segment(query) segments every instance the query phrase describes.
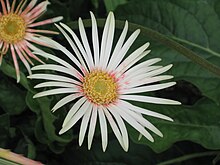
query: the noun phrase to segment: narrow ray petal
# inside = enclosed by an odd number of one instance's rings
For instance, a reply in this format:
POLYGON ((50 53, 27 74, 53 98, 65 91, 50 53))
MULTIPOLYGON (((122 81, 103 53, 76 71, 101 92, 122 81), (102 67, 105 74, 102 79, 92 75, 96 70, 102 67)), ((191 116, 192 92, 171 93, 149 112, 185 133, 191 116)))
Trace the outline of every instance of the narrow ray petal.
POLYGON ((146 92, 159 90, 170 87, 176 84, 176 82, 167 82, 169 83, 164 83, 160 84, 152 85, 137 87, 128 89, 120 90, 120 93, 123 94, 128 94, 141 93, 146 92))
POLYGON ((173 121, 173 119, 165 115, 152 111, 146 109, 133 105, 130 103, 126 101, 120 100, 120 103, 124 105, 123 106, 127 107, 128 109, 132 109, 131 110, 136 112, 139 113, 150 116, 166 120, 171 121, 173 121))
POLYGON ((54 112, 61 107, 70 102, 80 97, 82 95, 78 94, 71 94, 67 96, 62 99, 56 103, 52 109, 50 110, 53 112, 54 112))
POLYGON ((91 147, 91 146, 95 130, 97 118, 97 106, 93 106, 91 117, 89 128, 88 137, 88 148, 90 151, 91 147))
POLYGON ((84 103, 85 103, 86 99, 87 98, 83 97, 79 99, 72 107, 68 113, 65 119, 64 120, 62 127, 64 127, 71 119, 80 108, 84 103))
POLYGON ((36 98, 46 96, 60 94, 74 93, 78 92, 78 89, 70 88, 56 88, 58 89, 53 89, 41 92, 38 93, 33 96, 33 98, 36 98))
POLYGON ((92 110, 92 104, 91 103, 89 107, 88 108, 88 109, 84 115, 81 123, 79 137, 79 146, 81 146, 84 140, 85 135, 88 125, 90 117, 92 110))
POLYGON ((180 102, 168 99, 166 99, 155 97, 148 96, 134 95, 121 95, 120 98, 121 99, 133 101, 144 102, 148 103, 161 104, 169 104, 174 105, 178 105, 182 104, 180 102))
POLYGON ((117 111, 124 120, 125 120, 133 127, 148 139, 149 141, 154 142, 154 139, 153 138, 147 130, 132 117, 130 116, 126 113, 125 112, 125 111, 121 109, 123 107, 117 107, 117 111))
POLYGON ((92 38, 93 48, 94 58, 94 62, 95 66, 97 66, 99 62, 100 57, 99 52, 99 43, 98 32, 96 20, 94 15, 91 11, 90 13, 92 22, 92 38))
POLYGON ((105 152, 108 142, 108 138, 107 127, 106 119, 102 108, 98 108, 98 112, 100 124, 101 131, 102 145, 103 152, 105 152))
POLYGON ((91 103, 90 104, 87 100, 82 106, 74 115, 75 116, 72 116, 70 120, 63 126, 59 133, 60 134, 62 134, 67 131, 73 126, 74 126, 79 119, 82 118, 82 117, 88 110, 91 103))

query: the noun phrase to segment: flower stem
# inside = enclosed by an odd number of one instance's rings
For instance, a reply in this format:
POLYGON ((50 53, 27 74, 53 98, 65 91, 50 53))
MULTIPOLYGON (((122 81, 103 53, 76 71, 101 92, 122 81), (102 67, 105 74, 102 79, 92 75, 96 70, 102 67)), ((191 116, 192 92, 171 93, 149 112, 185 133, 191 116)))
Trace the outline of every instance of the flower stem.
MULTIPOLYGON (((129 23, 129 30, 133 31, 137 29, 140 29, 143 35, 145 35, 173 49, 180 53, 192 61, 198 64, 204 68, 217 75, 220 76, 220 67, 217 66, 204 59, 197 54, 191 50, 187 48, 170 38, 158 32, 146 27, 133 23, 129 23)), ((123 29, 124 25, 124 21, 116 20, 116 28, 121 29, 123 29)), ((83 20, 85 28, 86 27, 91 27, 91 20, 89 19, 85 19, 86 20, 83 20)), ((103 27, 105 23, 105 20, 103 19, 97 19, 98 25, 99 27, 103 27)), ((72 25, 73 29, 78 29, 78 22, 76 21, 74 21, 72 25)))
POLYGON ((207 152, 195 153, 187 155, 186 155, 176 158, 166 161, 156 164, 159 165, 167 165, 174 164, 184 161, 191 159, 200 157, 209 156, 218 155, 220 152, 220 151, 209 151, 207 152))

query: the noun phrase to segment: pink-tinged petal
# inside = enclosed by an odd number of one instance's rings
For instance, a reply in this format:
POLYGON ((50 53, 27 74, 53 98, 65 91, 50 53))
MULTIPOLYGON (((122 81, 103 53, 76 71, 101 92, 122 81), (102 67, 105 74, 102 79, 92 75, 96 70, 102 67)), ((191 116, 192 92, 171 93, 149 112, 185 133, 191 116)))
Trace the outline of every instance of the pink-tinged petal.
POLYGON ((43 1, 45 2, 42 2, 39 4, 24 16, 25 17, 28 24, 32 23, 32 22, 42 15, 43 12, 46 11, 48 3, 49 4, 51 4, 47 1, 43 1))
POLYGON ((53 18, 38 22, 34 23, 28 25, 27 27, 33 27, 40 26, 53 23, 61 21, 63 18, 64 17, 61 16, 53 18))
POLYGON ((34 65, 34 64, 28 56, 24 51, 24 49, 23 51, 21 44, 22 46, 22 42, 17 44, 18 46, 19 51, 20 51, 27 61, 32 65, 34 65))
POLYGON ((21 14, 21 16, 22 16, 29 12, 35 5, 37 1, 38 0, 31 0, 31 1, 26 8, 21 14))
POLYGON ((33 33, 39 33, 52 34, 59 34, 59 33, 54 31, 48 30, 32 29, 27 29, 26 32, 33 33))
POLYGON ((42 163, 29 159, 21 155, 11 152, 8 150, 7 150, 0 148, 0 157, 10 161, 24 165, 43 165, 42 163))
POLYGON ((16 0, 13 0, 11 8, 11 13, 13 13, 15 8, 16 0))
POLYGON ((43 64, 45 63, 41 60, 30 51, 28 45, 29 47, 29 43, 27 41, 24 46, 23 44, 22 46, 23 50, 31 57, 43 64))
POLYGON ((22 54, 19 49, 17 45, 14 46, 17 53, 20 59, 23 63, 28 71, 29 75, 31 75, 32 74, 29 63, 27 61, 22 54))
POLYGON ((4 0, 1 0, 2 10, 4 15, 8 14, 7 13, 7 11, 4 0))
POLYGON ((46 44, 48 43, 44 41, 38 37, 34 37, 37 35, 35 34, 34 34, 27 32, 25 38, 26 40, 37 44, 40 45, 47 47, 54 48, 55 50, 54 46, 53 46, 49 44, 46 44))
POLYGON ((6 4, 8 13, 10 12, 10 5, 9 0, 6 0, 6 4))
POLYGON ((20 73, 18 64, 16 56, 13 45, 11 43, 10 47, 11 51, 14 64, 17 78, 17 84, 20 80, 20 73))
POLYGON ((19 14, 20 12, 23 8, 27 0, 21 0, 18 5, 15 11, 15 14, 19 14))

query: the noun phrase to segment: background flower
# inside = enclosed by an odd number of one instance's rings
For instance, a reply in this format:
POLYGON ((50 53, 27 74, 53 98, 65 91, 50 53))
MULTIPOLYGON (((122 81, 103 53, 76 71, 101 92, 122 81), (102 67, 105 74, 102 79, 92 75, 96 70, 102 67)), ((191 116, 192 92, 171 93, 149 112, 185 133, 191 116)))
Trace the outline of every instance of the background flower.
POLYGON ((38 22, 34 22, 47 10, 47 5, 50 4, 47 0, 40 3, 36 6, 37 0, 33 0, 26 4, 28 2, 25 0, 21 0, 16 6, 16 0, 13 0, 12 4, 10 4, 9 0, 1 0, 2 10, 0 13, 0 64, 1 66, 3 56, 8 52, 8 49, 10 49, 16 72, 17 82, 19 82, 20 78, 19 67, 16 54, 17 54, 19 58, 23 63, 30 74, 31 74, 29 63, 33 65, 33 63, 30 58, 30 57, 42 63, 44 63, 30 51, 35 50, 39 50, 31 43, 41 44, 39 45, 48 46, 48 45, 43 43, 35 39, 40 36, 40 33, 49 34, 56 34, 58 33, 50 30, 35 29, 36 27, 41 26, 46 24, 50 24, 61 20, 62 16, 53 18, 38 22))
POLYGON ((67 74, 65 75, 40 73, 29 76, 32 79, 38 79, 51 80, 37 85, 35 88, 50 87, 57 87, 57 89, 52 89, 41 92, 35 95, 34 98, 51 95, 60 94, 70 94, 59 101, 51 110, 54 111, 68 103, 77 100, 68 113, 63 123, 62 128, 58 134, 62 134, 71 128, 81 117, 82 119, 79 136, 79 146, 83 141, 88 126, 88 148, 90 149, 94 134, 97 118, 99 118, 100 128, 101 128, 102 146, 104 152, 106 150, 108 138, 107 132, 107 125, 106 118, 110 125, 119 142, 126 152, 128 149, 128 134, 124 122, 127 122, 149 140, 153 142, 154 140, 145 127, 156 134, 162 137, 162 133, 152 124, 142 116, 142 114, 156 117, 171 121, 174 121, 167 116, 132 105, 129 101, 134 101, 159 104, 180 104, 179 102, 171 100, 141 95, 141 93, 163 89, 175 85, 175 82, 171 82, 159 84, 157 82, 172 78, 172 76, 166 75, 158 76, 162 73, 170 69, 172 65, 164 66, 152 66, 162 59, 156 58, 139 63, 137 63, 151 51, 147 50, 149 43, 144 44, 126 57, 128 51, 140 32, 140 30, 136 30, 127 40, 125 40, 128 29, 128 23, 126 22, 123 30, 114 49, 112 48, 115 28, 115 21, 113 13, 110 12, 106 21, 103 32, 100 47, 98 35, 97 24, 94 16, 91 12, 92 26, 92 36, 93 54, 92 54, 81 18, 79 18, 79 30, 82 43, 75 33, 66 25, 61 23, 61 26, 56 25, 68 41, 75 54, 70 53, 67 49, 58 43, 50 39, 44 38, 45 42, 61 50, 77 67, 72 66, 68 63, 53 55, 39 52, 38 54, 55 61, 60 65, 54 64, 38 65, 31 70, 52 70, 67 74), (73 40, 70 37, 64 30, 69 32, 73 40))

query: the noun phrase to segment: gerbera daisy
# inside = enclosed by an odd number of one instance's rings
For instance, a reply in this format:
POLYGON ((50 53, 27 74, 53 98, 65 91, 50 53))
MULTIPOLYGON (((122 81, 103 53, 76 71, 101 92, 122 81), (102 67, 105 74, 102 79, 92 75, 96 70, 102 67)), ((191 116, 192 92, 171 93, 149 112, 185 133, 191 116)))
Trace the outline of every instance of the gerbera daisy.
POLYGON ((149 130, 162 137, 162 133, 152 124, 141 115, 148 115, 170 121, 174 121, 169 117, 134 105, 128 101, 134 101, 147 103, 164 104, 181 104, 177 101, 143 95, 144 92, 155 91, 173 86, 176 82, 158 83, 157 82, 173 78, 173 76, 167 75, 159 75, 170 69, 172 65, 164 66, 166 67, 152 65, 162 60, 159 57, 142 62, 138 62, 151 51, 147 50, 149 43, 143 45, 130 54, 126 55, 128 51, 140 32, 140 30, 136 30, 125 42, 125 38, 128 30, 128 23, 126 20, 124 28, 118 40, 114 49, 112 48, 115 28, 115 21, 113 13, 111 11, 107 18, 102 35, 101 46, 99 45, 98 30, 96 20, 91 12, 92 28, 92 42, 93 54, 90 47, 82 20, 79 17, 79 30, 82 43, 75 33, 65 24, 56 25, 61 32, 66 38, 74 52, 73 54, 63 46, 55 41, 47 38, 42 38, 47 42, 59 49, 72 61, 73 65, 51 54, 36 53, 57 62, 59 64, 50 64, 35 66, 31 70, 51 70, 56 71, 55 74, 37 73, 28 77, 32 79, 43 79, 49 81, 38 84, 34 88, 51 87, 56 87, 56 89, 50 89, 36 94, 34 98, 51 95, 60 94, 70 94, 58 101, 52 109, 53 112, 70 102, 74 103, 66 116, 59 134, 63 134, 76 124, 82 117, 79 136, 79 146, 83 143, 86 131, 88 127, 88 148, 90 150, 96 125, 97 118, 99 118, 103 151, 105 151, 108 143, 107 126, 108 121, 115 135, 123 149, 127 151, 129 146, 127 130, 124 121, 128 123, 153 143, 154 140, 148 130, 149 130), (70 34, 69 36, 66 31, 70 34))
POLYGON ((30 51, 38 49, 30 42, 46 46, 50 46, 36 39, 36 38, 40 36, 38 33, 57 34, 57 32, 52 31, 48 30, 44 30, 34 29, 35 27, 60 21, 63 17, 57 17, 38 22, 34 22, 47 10, 47 5, 50 4, 47 0, 40 3, 35 7, 37 0, 33 0, 26 6, 27 0, 21 0, 16 8, 16 0, 13 1, 11 6, 9 0, 1 0, 2 10, 0 13, 0 66, 2 61, 3 55, 5 55, 8 51, 10 49, 16 72, 17 82, 19 82, 20 78, 19 68, 16 55, 17 54, 20 59, 28 70, 29 74, 31 74, 31 70, 29 64, 29 63, 33 65, 33 63, 29 57, 33 58, 38 61, 44 63, 30 51))

